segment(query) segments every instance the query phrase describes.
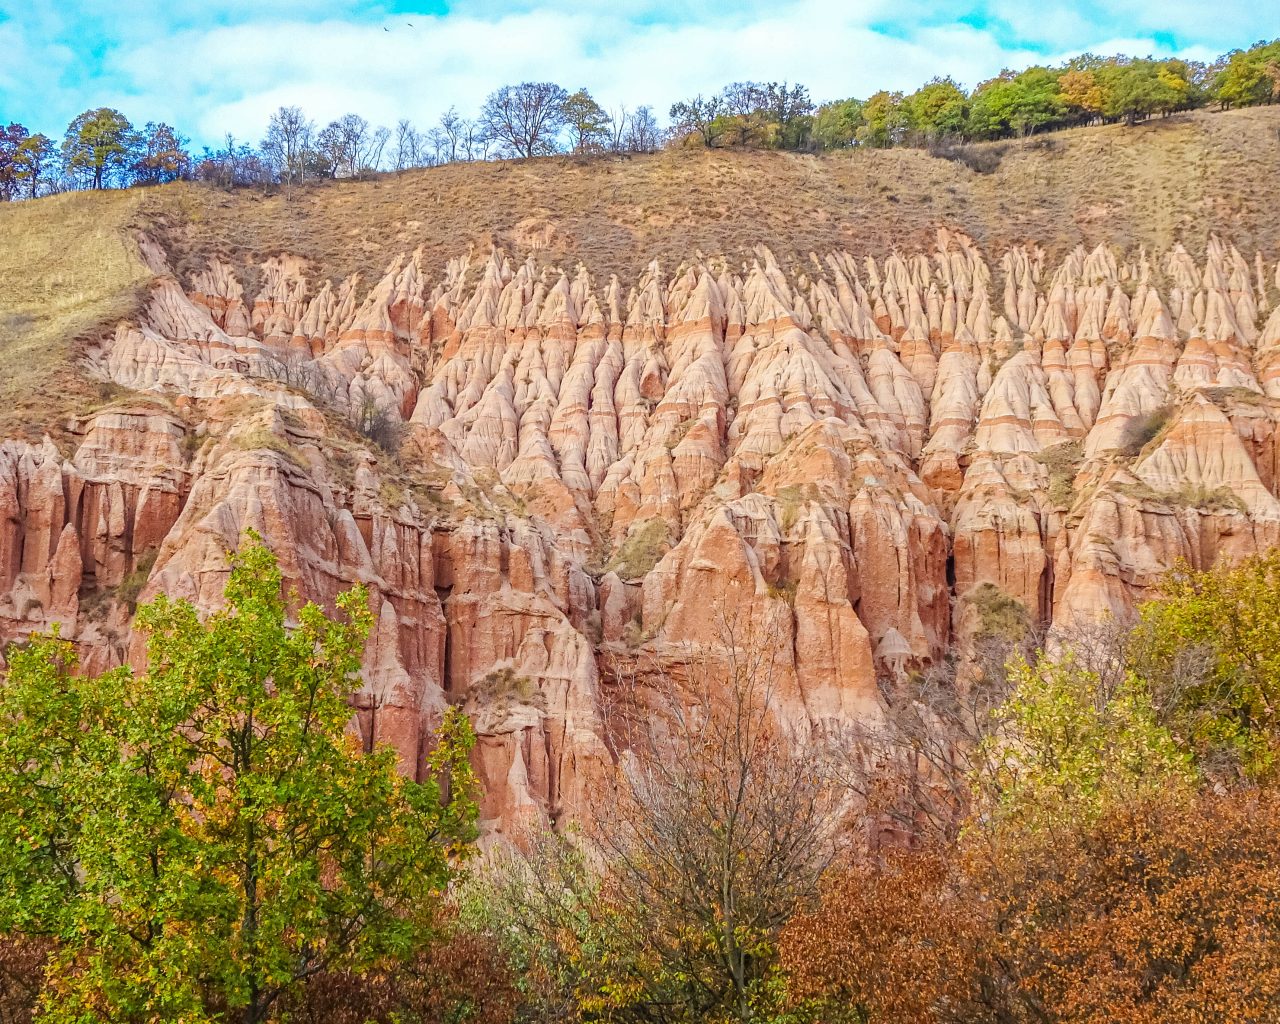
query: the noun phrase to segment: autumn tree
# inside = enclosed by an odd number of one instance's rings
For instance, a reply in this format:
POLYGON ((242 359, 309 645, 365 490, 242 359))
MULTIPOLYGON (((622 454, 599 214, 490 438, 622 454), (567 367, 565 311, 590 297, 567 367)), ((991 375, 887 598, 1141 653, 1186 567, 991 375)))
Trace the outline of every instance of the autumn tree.
POLYGON ((765 143, 770 140, 772 123, 770 116, 768 87, 760 82, 734 82, 724 88, 721 94, 721 119, 723 126, 723 135, 728 144, 740 147, 765 143))
POLYGON ((568 131, 570 151, 580 154, 601 149, 608 135, 609 117, 584 87, 565 98, 563 106, 563 119, 568 131))
MULTIPOLYGON (((1173 576, 1163 600, 1147 607, 1135 635, 1121 628, 1060 638, 1064 655, 1016 659, 1009 673, 1010 694, 993 712, 994 725, 968 762, 973 794, 968 828, 919 849, 900 847, 839 869, 827 877, 818 906, 797 915, 786 927, 779 947, 796 1009, 833 1023, 968 1024, 977 1021, 1053 1024, 1156 1023, 1171 1020, 1268 1020, 1280 1006, 1280 875, 1270 851, 1280 839, 1280 792, 1215 783, 1218 794, 1204 786, 1186 718, 1169 728, 1163 685, 1150 684, 1136 669, 1164 667, 1172 679, 1207 679, 1200 669, 1187 673, 1176 664, 1181 651, 1203 666, 1207 641, 1239 654, 1240 665, 1265 656, 1263 637, 1280 626, 1280 608, 1272 598, 1277 565, 1258 558, 1239 568, 1173 576), (1242 619, 1233 635, 1213 637, 1214 624, 1233 614, 1242 619)), ((1200 706, 1231 719, 1234 703, 1200 706)))
POLYGON ((498 936, 469 926, 460 919, 458 909, 450 904, 433 918, 431 941, 402 960, 364 972, 350 969, 320 973, 283 1002, 283 1018, 294 1024, 511 1024, 524 1004, 521 1020, 527 1020, 528 998, 522 999, 517 980, 498 936))
POLYGON ((1089 1024, 1272 1020, 1280 1010, 1280 869, 1272 853, 1280 837, 1280 794, 1258 791, 1212 796, 1149 793, 1138 801, 1111 803, 1100 816, 1032 830, 1009 822, 997 836, 978 834, 949 849, 898 852, 830 875, 817 908, 799 913, 782 933, 781 954, 792 996, 825 1024, 974 1024, 1089 1024))
POLYGON ((995 953, 988 916, 955 891, 954 852, 948 849, 917 851, 893 848, 881 861, 865 860, 836 869, 824 877, 820 899, 814 907, 802 908, 786 925, 780 938, 780 956, 792 1002, 826 1024, 927 1024, 955 1021, 973 1022, 991 1019, 983 1006, 982 984, 999 976, 994 960, 988 963, 985 953, 995 953))
POLYGON ((1059 89, 1063 102, 1069 110, 1077 111, 1087 120, 1099 115, 1103 112, 1105 104, 1104 90, 1093 69, 1072 69, 1063 73, 1059 80, 1059 89))
POLYGON ((117 110, 105 107, 86 111, 73 120, 66 131, 62 145, 62 162, 70 173, 83 176, 92 189, 102 189, 130 166, 137 146, 137 136, 129 120, 117 110))
POLYGON ((190 172, 191 158, 185 147, 189 141, 168 124, 148 122, 138 136, 137 155, 132 166, 135 181, 148 184, 160 184, 173 181, 188 176, 190 172))
POLYGON ((1122 119, 1130 125, 1157 112, 1166 112, 1177 109, 1186 104, 1191 92, 1186 66, 1179 61, 1127 60, 1105 61, 1095 73, 1103 88, 1103 114, 1109 118, 1122 119))
POLYGON ((7 201, 17 198, 21 188, 18 176, 18 153, 29 136, 28 128, 17 123, 11 123, 0 128, 0 201, 7 201))
POLYGON ((801 149, 808 145, 812 129, 815 106, 806 87, 798 83, 791 84, 784 82, 769 82, 763 88, 763 106, 775 127, 773 143, 783 149, 801 149))
POLYGON ((330 618, 312 603, 287 613, 275 560, 256 536, 233 559, 224 609, 202 621, 190 604, 161 597, 138 611, 137 626, 147 638, 147 671, 117 669, 95 678, 77 674, 73 645, 53 634, 11 651, 0 705, 0 933, 55 941, 45 974, 42 1020, 225 1021, 259 1024, 317 975, 366 969, 403 960, 431 940, 431 914, 474 833, 469 725, 459 714, 446 714, 424 784, 401 778, 390 747, 364 753, 345 731, 371 616, 360 587, 338 597, 339 618, 330 618))
POLYGON ((1259 42, 1247 50, 1237 50, 1228 55, 1212 86, 1213 97, 1224 107, 1243 106, 1280 101, 1280 39, 1267 42, 1259 42))
POLYGON ((504 86, 489 95, 482 109, 479 120, 488 136, 516 156, 526 158, 558 152, 559 136, 565 124, 565 104, 569 97, 562 87, 550 82, 527 82, 512 86, 504 86))
POLYGON ((907 126, 907 118, 902 106, 903 96, 901 92, 887 92, 883 90, 872 95, 862 104, 860 112, 863 124, 859 129, 858 142, 876 148, 886 148, 900 141, 907 126))
POLYGON ((716 96, 705 98, 700 94, 691 99, 674 103, 669 112, 673 132, 690 139, 695 139, 707 148, 717 145, 724 133, 725 126, 721 118, 723 110, 723 102, 721 97, 716 96))
POLYGON ((1023 1007, 1024 1018, 1088 1024, 1106 1024, 1118 1020, 1149 1024, 1178 1020, 1272 1020, 1280 1010, 1280 869, 1273 854, 1280 837, 1280 794, 1236 791, 1222 796, 1150 793, 1134 802, 1115 802, 1095 821, 1031 833, 1015 830, 1003 833, 998 844, 968 854, 964 884, 970 906, 987 905, 1002 970, 997 974, 1023 1007))

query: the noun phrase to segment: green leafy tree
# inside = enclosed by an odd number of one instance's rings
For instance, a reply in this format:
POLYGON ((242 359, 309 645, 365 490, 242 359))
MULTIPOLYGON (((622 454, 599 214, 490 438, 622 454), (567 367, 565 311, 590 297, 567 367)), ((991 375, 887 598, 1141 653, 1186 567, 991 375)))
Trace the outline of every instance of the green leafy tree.
POLYGON ((1269 42, 1259 42, 1249 49, 1229 54, 1212 87, 1212 96, 1226 107, 1252 105, 1280 100, 1280 39, 1269 42))
POLYGON ((861 113, 864 123, 859 132, 859 142, 877 148, 886 148, 899 142, 907 126, 907 117, 902 105, 903 97, 901 92, 887 92, 882 90, 869 97, 862 106, 861 113))
POLYGON ((824 104, 818 108, 814 120, 812 132, 814 140, 819 147, 825 150, 831 150, 850 147, 856 144, 859 130, 865 125, 862 101, 852 98, 824 104))
POLYGON ((784 149, 796 150, 806 148, 810 142, 813 124, 814 105, 805 86, 798 83, 794 84, 769 82, 763 88, 764 107, 774 126, 772 141, 774 145, 784 149))
POLYGON ((1057 73, 1045 67, 1033 67, 1017 74, 1006 71, 996 78, 978 87, 971 98, 970 124, 973 134, 984 137, 998 137, 1009 133, 1023 138, 1056 122, 1064 114, 1064 104, 1059 90, 1057 73))
POLYGON ((124 115, 116 110, 104 107, 84 112, 71 122, 65 134, 62 146, 62 156, 65 167, 73 173, 83 175, 93 189, 103 189, 114 175, 121 173, 132 163, 137 145, 137 136, 132 125, 124 115))
POLYGON ((611 122, 609 116, 584 87, 564 99, 563 116, 568 132, 571 151, 577 153, 597 151, 603 148, 611 122))
POLYGON ((1192 94, 1191 84, 1187 77, 1187 66, 1182 62, 1158 62, 1150 60, 1119 60, 1105 63, 1096 74, 1103 87, 1103 102, 1102 113, 1109 118, 1122 119, 1130 125, 1157 112, 1167 112, 1186 105, 1192 94))
POLYGON ((919 133, 928 141, 951 135, 960 135, 966 129, 967 99, 965 94, 951 78, 936 78, 903 100, 903 106, 910 129, 919 133))
POLYGON ((364 753, 345 730, 371 616, 361 587, 339 596, 340 619, 330 619, 313 603, 300 608, 290 630, 275 559, 255 536, 233 559, 224 609, 201 621, 190 604, 161 597, 138 611, 138 626, 147 637, 148 670, 142 675, 123 667, 95 678, 77 675, 74 648, 55 634, 11 651, 8 677, 0 691, 0 932, 55 939, 46 975, 42 1019, 51 1022, 265 1021, 278 1003, 315 977, 403 960, 430 938, 430 917, 474 833, 469 723, 457 712, 445 716, 424 784, 400 777, 390 748, 364 753))
POLYGON ((1010 667, 1011 695, 996 714, 1001 727, 988 739, 977 781, 982 796, 995 798, 999 816, 1011 815, 1024 821, 1049 823, 1067 816, 1093 817, 1119 801, 1166 790, 1171 784, 1192 779, 1191 759, 1159 721, 1149 689, 1134 673, 1127 673, 1109 693, 1097 673, 1078 666, 1073 659, 1054 660, 1042 654, 1032 664, 1019 657, 1010 667))
POLYGON ((1134 637, 1133 665, 1153 685, 1158 702, 1172 729, 1185 739, 1200 760, 1215 769, 1231 769, 1233 764, 1247 775, 1262 776, 1274 769, 1280 742, 1280 630, 1280 551, 1198 573, 1183 563, 1162 584, 1160 598, 1144 605, 1134 637))
POLYGON ((49 173, 54 164, 56 151, 53 141, 48 137, 40 133, 35 133, 22 140, 18 146, 13 158, 14 178, 19 188, 26 194, 27 198, 36 198, 42 185, 48 181, 49 173))

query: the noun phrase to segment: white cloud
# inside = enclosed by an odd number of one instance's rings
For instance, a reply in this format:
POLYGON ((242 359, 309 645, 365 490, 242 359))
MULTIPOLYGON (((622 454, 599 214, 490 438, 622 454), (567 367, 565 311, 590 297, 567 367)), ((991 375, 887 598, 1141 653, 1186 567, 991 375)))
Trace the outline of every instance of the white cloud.
POLYGON ((32 124, 54 132, 83 107, 115 101, 135 120, 168 120, 204 142, 218 141, 228 131, 243 139, 258 139, 273 108, 296 102, 320 122, 354 109, 376 123, 390 124, 402 116, 428 125, 449 105, 473 113, 493 87, 527 79, 553 79, 572 89, 585 84, 605 106, 649 104, 663 114, 674 100, 743 79, 803 81, 817 99, 867 94, 879 88, 912 89, 934 75, 950 75, 970 87, 1002 69, 1081 52, 1173 53, 1201 59, 1262 31, 1266 16, 1242 0, 1216 2, 1102 0, 988 0, 984 5, 948 0, 749 0, 725 12, 718 0, 689 0, 679 7, 657 0, 613 0, 608 5, 567 0, 459 0, 448 15, 386 14, 369 2, 357 6, 332 0, 171 0, 160 16, 151 0, 118 0, 108 20, 97 3, 75 16, 75 4, 39 5, 45 13, 28 13, 13 0, 0 0, 0 44, 19 61, 0 68, 0 114, 24 113, 32 124))

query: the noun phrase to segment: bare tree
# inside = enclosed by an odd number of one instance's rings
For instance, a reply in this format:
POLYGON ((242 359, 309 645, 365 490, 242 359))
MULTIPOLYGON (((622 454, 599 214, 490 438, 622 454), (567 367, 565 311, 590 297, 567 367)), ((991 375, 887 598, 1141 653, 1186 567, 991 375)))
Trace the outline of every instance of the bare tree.
POLYGON ((306 158, 312 146, 314 131, 314 123, 306 118, 301 108, 294 106, 281 106, 270 118, 266 135, 262 143, 262 152, 274 168, 281 181, 289 188, 294 182, 305 180, 306 158))
POLYGON ((620 153, 624 151, 626 135, 629 123, 629 118, 626 106, 621 104, 618 109, 609 111, 608 145, 611 152, 620 153))
POLYGON ((464 157, 468 162, 488 159, 491 140, 482 122, 478 120, 468 119, 462 122, 461 131, 461 140, 464 157))
POLYGON ((657 150, 661 144, 662 136, 650 106, 640 106, 630 118, 627 125, 625 146, 628 151, 636 153, 651 153, 657 150))
POLYGON ((463 120, 458 113, 455 106, 451 106, 440 118, 439 128, 445 140, 445 145, 441 157, 448 162, 453 162, 457 160, 463 125, 463 120))
POLYGON ((372 133, 362 151, 360 163, 360 171, 367 171, 380 169, 385 148, 391 137, 391 131, 384 126, 379 126, 372 133))
POLYGON ((625 741, 617 787, 593 808, 594 835, 613 883, 609 890, 618 919, 631 923, 637 953, 630 964, 634 982, 644 994, 638 1012, 646 1020, 673 1021, 719 1014, 744 1022, 756 1019, 753 995, 770 970, 773 941, 795 908, 811 897, 838 847, 841 791, 821 765, 823 754, 816 740, 788 730, 781 717, 777 691, 780 634, 775 625, 757 633, 722 621, 722 644, 691 655, 679 674, 663 670, 623 695, 628 706, 618 731, 625 741))
POLYGON ((449 145, 448 137, 440 127, 433 127, 425 134, 425 145, 428 151, 426 159, 431 166, 436 166, 446 162, 449 145))
POLYGON ((349 113, 338 120, 345 156, 347 173, 355 176, 363 169, 362 161, 369 139, 369 122, 360 115, 349 113))
POLYGON ((504 86, 488 96, 479 118, 488 136, 503 145, 514 155, 527 158, 556 152, 559 147, 559 134, 565 123, 564 105, 568 97, 564 88, 549 82, 527 82, 514 86, 504 86))
POLYGON ((422 136, 407 119, 401 119, 396 125, 392 155, 393 169, 398 172, 410 168, 419 166, 421 159, 422 136))
POLYGON ((376 136, 371 135, 369 123, 360 115, 349 113, 327 125, 317 138, 317 149, 328 166, 331 177, 355 176, 365 169, 371 153, 371 144, 376 136))

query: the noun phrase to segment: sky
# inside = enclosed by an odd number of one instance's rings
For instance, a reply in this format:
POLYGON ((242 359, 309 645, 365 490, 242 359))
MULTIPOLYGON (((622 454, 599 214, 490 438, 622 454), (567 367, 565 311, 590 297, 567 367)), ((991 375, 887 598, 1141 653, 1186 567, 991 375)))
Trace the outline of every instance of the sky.
POLYGON ((950 75, 968 88, 1006 68, 1058 60, 1083 51, 1205 59, 1277 33, 1274 9, 1264 0, 985 0, 747 0, 740 2, 631 0, 519 2, 488 0, 393 0, 349 3, 309 0, 0 0, 0 117, 56 137, 79 112, 97 106, 116 106, 136 123, 167 121, 199 144, 218 144, 228 132, 244 142, 260 139, 271 110, 296 103, 321 124, 351 110, 388 127, 405 116, 426 129, 451 105, 472 114, 495 87, 526 80, 554 80, 572 90, 584 85, 606 107, 650 105, 662 116, 674 101, 739 80, 802 81, 816 100, 868 95, 880 88, 911 90, 935 75, 950 75))

